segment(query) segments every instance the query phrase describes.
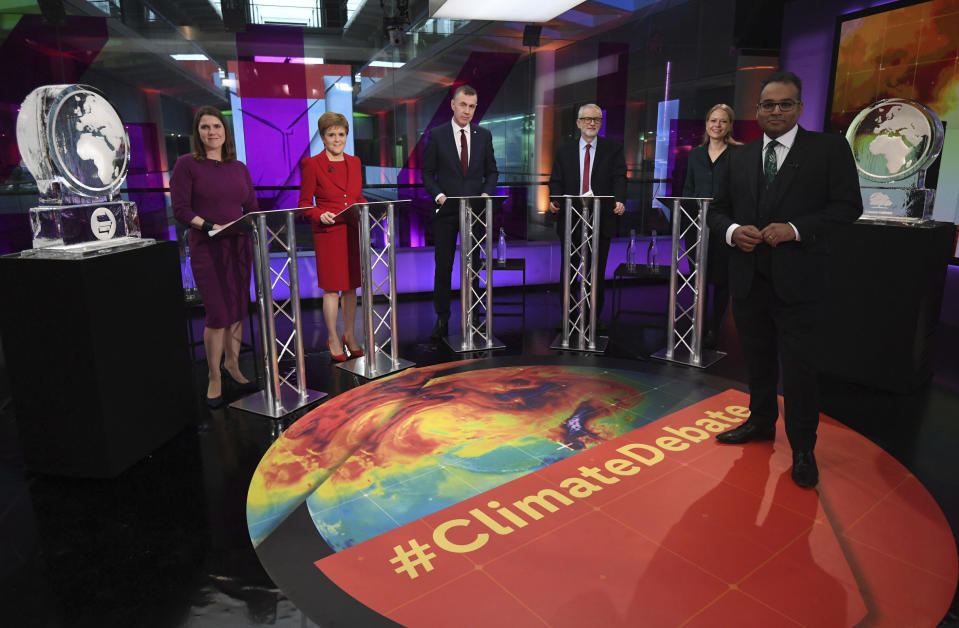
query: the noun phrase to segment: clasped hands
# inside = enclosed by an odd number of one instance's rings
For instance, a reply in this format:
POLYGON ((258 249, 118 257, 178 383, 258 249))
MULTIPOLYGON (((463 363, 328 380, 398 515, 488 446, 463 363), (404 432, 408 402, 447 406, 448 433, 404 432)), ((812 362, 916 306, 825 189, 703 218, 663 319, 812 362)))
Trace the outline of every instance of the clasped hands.
POLYGON ((760 244, 764 242, 769 245, 775 247, 782 243, 795 240, 795 233, 791 225, 787 223, 771 223, 761 230, 753 225, 743 225, 738 227, 733 231, 732 238, 733 244, 745 252, 752 252, 760 244))
MULTIPOLYGON (((614 214, 619 215, 623 215, 625 212, 625 205, 621 202, 616 202, 614 209, 614 214)), ((550 213, 557 213, 560 208, 555 201, 550 201, 548 209, 549 209, 550 213)))

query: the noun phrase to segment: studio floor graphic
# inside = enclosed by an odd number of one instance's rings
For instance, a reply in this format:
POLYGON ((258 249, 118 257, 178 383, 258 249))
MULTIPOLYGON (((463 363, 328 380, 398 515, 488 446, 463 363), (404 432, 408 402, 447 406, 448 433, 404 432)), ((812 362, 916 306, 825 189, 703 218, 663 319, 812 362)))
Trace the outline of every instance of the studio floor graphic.
POLYGON ((790 480, 791 453, 780 423, 776 442, 723 447, 712 436, 747 419, 748 395, 735 389, 719 392, 598 360, 584 367, 526 358, 458 362, 408 370, 339 395, 294 423, 263 456, 251 483, 247 504, 248 527, 260 560, 278 586, 314 621, 350 625, 465 626, 718 626, 878 626, 935 625, 947 611, 957 583, 957 553, 951 530, 933 498, 905 468, 868 439, 824 416, 816 451, 822 478, 816 490, 799 489, 790 480))

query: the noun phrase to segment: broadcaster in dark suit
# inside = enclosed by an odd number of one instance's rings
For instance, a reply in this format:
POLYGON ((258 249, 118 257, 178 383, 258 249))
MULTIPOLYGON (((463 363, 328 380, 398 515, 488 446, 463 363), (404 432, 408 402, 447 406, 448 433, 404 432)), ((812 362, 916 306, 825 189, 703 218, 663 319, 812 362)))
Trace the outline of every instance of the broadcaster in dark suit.
POLYGON ((820 298, 827 279, 826 234, 832 226, 854 221, 863 213, 857 171, 849 145, 842 136, 807 131, 796 124, 802 111, 801 80, 791 72, 776 72, 762 83, 756 118, 765 136, 731 153, 727 173, 708 214, 709 228, 723 234, 730 248, 729 277, 734 317, 749 371, 750 417, 745 424, 716 436, 721 443, 734 444, 774 439, 778 416, 777 387, 781 363, 785 412, 785 430, 793 452, 792 480, 801 487, 815 487, 819 476, 814 454, 819 416, 819 391, 813 353, 820 314, 820 298))
MULTIPOLYGON (((597 136, 603 122, 603 111, 597 104, 587 104, 579 108, 576 125, 580 130, 580 137, 561 146, 556 152, 549 180, 549 192, 551 196, 572 195, 614 196, 614 200, 604 199, 601 203, 599 249, 597 253, 597 301, 596 305, 597 321, 602 312, 604 300, 604 280, 611 238, 616 233, 617 219, 625 212, 626 188, 626 164, 622 145, 613 140, 597 136)), ((557 217, 557 232, 562 242, 564 236, 565 213, 557 200, 550 200, 549 211, 557 217)), ((576 242, 578 232, 571 235, 576 242)))
POLYGON ((422 168, 423 185, 435 201, 433 224, 435 269, 434 274, 434 307, 437 319, 431 334, 433 341, 448 335, 448 322, 450 315, 450 301, 451 279, 457 235, 459 230, 459 202, 447 197, 488 196, 494 193, 498 176, 490 131, 469 123, 474 115, 478 100, 477 92, 470 85, 461 85, 455 90, 450 104, 453 114, 452 123, 431 129, 426 145, 422 168))

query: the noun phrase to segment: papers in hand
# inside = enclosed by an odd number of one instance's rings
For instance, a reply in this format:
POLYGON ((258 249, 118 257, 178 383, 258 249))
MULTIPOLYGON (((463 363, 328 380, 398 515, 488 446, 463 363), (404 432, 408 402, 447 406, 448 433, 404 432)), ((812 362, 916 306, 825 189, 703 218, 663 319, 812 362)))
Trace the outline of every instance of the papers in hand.
POLYGON ((208 232, 207 232, 209 237, 212 237, 225 230, 240 220, 242 220, 242 218, 235 220, 230 222, 224 225, 221 225, 219 229, 214 229, 208 232))

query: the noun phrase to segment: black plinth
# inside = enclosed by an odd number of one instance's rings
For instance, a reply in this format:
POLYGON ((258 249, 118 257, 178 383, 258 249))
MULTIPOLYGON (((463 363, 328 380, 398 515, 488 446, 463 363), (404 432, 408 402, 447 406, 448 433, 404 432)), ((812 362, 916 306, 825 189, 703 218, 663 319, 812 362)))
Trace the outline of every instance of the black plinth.
POLYGON ((955 226, 950 223, 936 223, 927 227, 887 225, 858 222, 840 228, 833 234, 830 257, 830 282, 825 296, 822 332, 823 347, 819 367, 823 374, 842 380, 899 393, 911 392, 930 379, 932 372, 932 351, 942 302, 946 270, 952 255, 955 226))
POLYGON ((174 242, 161 242, 140 248, 78 260, 54 260, 7 256, 0 259, 0 288, 5 300, 0 312, 0 328, 12 391, 21 448, 27 468, 37 472, 82 477, 114 477, 170 439, 191 419, 195 408, 177 246, 174 242))

